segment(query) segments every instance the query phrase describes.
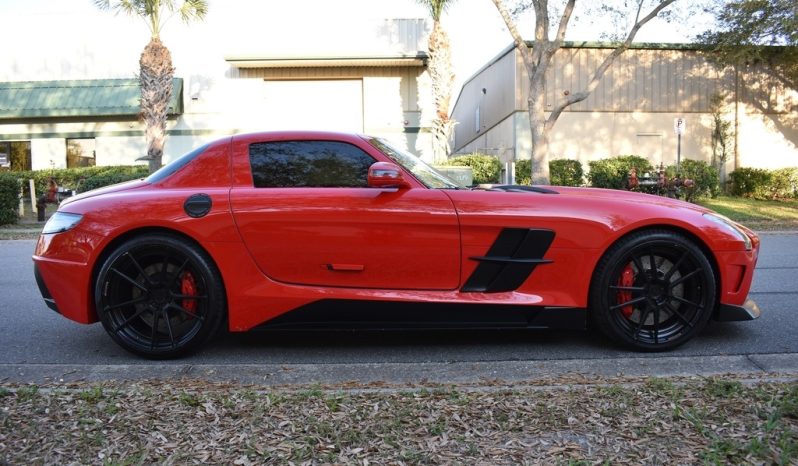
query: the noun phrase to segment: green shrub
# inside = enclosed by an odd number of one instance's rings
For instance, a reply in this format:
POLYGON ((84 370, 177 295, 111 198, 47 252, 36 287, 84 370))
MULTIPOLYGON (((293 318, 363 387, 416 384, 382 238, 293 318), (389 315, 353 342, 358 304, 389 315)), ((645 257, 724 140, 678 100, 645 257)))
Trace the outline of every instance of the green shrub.
POLYGON ((771 182, 767 188, 766 196, 770 199, 777 199, 798 198, 798 167, 771 170, 771 182))
POLYGON ((766 198, 767 187, 771 182, 772 176, 770 172, 764 169, 748 168, 739 168, 729 174, 732 184, 732 194, 736 196, 766 198))
POLYGON ((733 195, 763 199, 782 199, 798 197, 798 168, 793 167, 773 170, 750 168, 739 168, 730 174, 733 195))
POLYGON ((111 173, 98 175, 87 178, 81 182, 79 192, 84 192, 119 183, 144 177, 135 173, 126 173, 122 172, 120 173, 111 173))
POLYGON ((520 185, 531 185, 531 160, 527 159, 523 160, 517 160, 515 163, 515 184, 520 185))
MULTIPOLYGON (((549 162, 550 178, 551 185, 566 186, 582 186, 584 179, 584 173, 583 168, 580 162, 576 160, 566 159, 557 159, 549 162)), ((515 161, 515 183, 519 185, 531 185, 531 160, 525 159, 515 161)))
POLYGON ((146 165, 136 165, 132 166, 102 166, 59 169, 53 169, 13 172, 15 176, 23 181, 24 194, 29 197, 28 179, 34 179, 35 187, 38 196, 47 190, 49 177, 53 178, 59 187, 82 192, 86 191, 84 184, 88 184, 95 187, 103 186, 110 181, 117 182, 146 177, 149 173, 146 165), (93 178, 100 178, 94 182, 93 178))
POLYGON ((20 189, 20 185, 15 173, 8 172, 0 173, 0 225, 16 223, 18 216, 20 189))
POLYGON ((500 180, 502 165, 498 158, 493 156, 475 153, 456 157, 449 160, 446 164, 454 166, 467 166, 473 169, 473 180, 474 184, 492 183, 498 183, 500 180))
MULTIPOLYGON (((695 185, 687 194, 687 200, 690 201, 698 197, 707 197, 716 198, 720 193, 720 178, 717 170, 704 161, 686 159, 681 161, 680 170, 682 179, 690 179, 694 181, 695 185)), ((669 179, 676 175, 676 165, 667 167, 666 175, 669 179)))
POLYGON ((552 185, 561 186, 582 186, 584 174, 582 165, 578 160, 566 159, 558 159, 549 162, 550 180, 552 185))
POLYGON ((647 173, 653 173, 653 167, 647 158, 635 155, 625 155, 593 161, 589 162, 589 171, 588 178, 590 185, 594 187, 614 189, 626 189, 628 174, 632 168, 636 168, 638 177, 642 177, 647 173))

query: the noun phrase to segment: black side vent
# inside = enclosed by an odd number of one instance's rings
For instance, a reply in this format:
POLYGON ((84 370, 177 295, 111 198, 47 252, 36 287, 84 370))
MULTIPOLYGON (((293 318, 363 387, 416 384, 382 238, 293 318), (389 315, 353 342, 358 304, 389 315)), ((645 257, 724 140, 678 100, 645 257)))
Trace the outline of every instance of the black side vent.
POLYGON ((555 234, 553 230, 534 229, 504 228, 500 233, 488 252, 486 256, 478 256, 469 258, 480 262, 461 290, 465 292, 503 292, 516 290, 529 277, 538 264, 543 264, 553 262, 543 258, 553 241, 555 234))

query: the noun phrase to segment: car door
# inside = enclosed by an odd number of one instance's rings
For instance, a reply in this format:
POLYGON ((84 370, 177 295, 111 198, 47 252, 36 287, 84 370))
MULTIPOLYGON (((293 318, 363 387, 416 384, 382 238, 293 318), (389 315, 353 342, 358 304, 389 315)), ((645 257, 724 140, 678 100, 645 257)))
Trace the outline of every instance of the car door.
POLYGON ((231 202, 234 218, 247 248, 263 273, 273 279, 286 283, 321 286, 391 289, 448 290, 458 288, 460 268, 460 238, 458 221, 452 201, 441 191, 427 188, 387 189, 368 188, 367 183, 368 167, 377 160, 352 141, 314 140, 283 140, 233 144, 237 160, 250 165, 252 175, 250 183, 239 183, 231 189, 231 202))

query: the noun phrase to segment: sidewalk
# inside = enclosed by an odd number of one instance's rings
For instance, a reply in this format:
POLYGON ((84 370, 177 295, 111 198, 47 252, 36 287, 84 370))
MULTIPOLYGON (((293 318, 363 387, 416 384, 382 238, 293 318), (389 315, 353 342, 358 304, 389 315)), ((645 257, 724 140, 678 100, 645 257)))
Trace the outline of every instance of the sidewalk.
POLYGON ((186 362, 168 363, 151 362, 138 364, 0 364, 0 383, 104 382, 110 381, 165 380, 183 378, 223 383, 232 382, 262 386, 299 386, 317 383, 339 387, 366 386, 392 388, 420 385, 454 385, 465 387, 526 385, 535 381, 577 376, 588 378, 637 377, 706 377, 734 374, 756 377, 785 378, 795 380, 798 375, 798 354, 782 353, 778 354, 752 354, 712 356, 623 357, 607 359, 568 359, 556 360, 431 363, 281 364, 191 364, 186 362))

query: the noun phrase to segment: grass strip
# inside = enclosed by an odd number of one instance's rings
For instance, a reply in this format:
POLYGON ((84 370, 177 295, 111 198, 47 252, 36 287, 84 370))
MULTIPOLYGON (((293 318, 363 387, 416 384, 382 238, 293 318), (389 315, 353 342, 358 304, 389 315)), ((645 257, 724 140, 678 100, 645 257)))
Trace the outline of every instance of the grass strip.
POLYGON ((732 219, 754 230, 798 230, 798 200, 777 201, 759 200, 736 197, 726 197, 722 196, 715 199, 700 199, 698 203, 732 219))

